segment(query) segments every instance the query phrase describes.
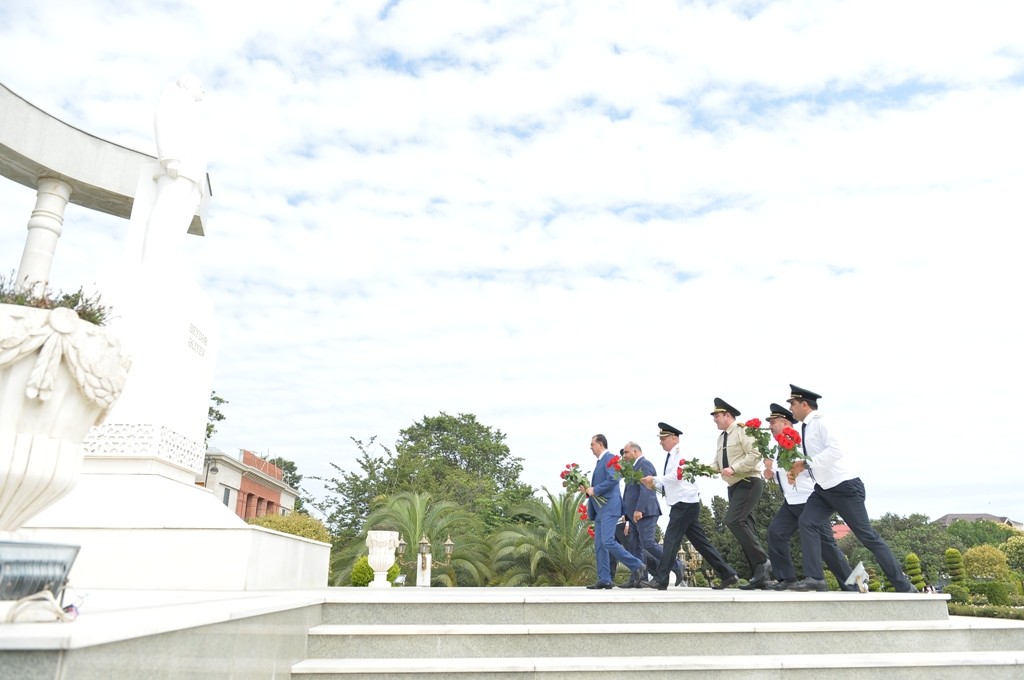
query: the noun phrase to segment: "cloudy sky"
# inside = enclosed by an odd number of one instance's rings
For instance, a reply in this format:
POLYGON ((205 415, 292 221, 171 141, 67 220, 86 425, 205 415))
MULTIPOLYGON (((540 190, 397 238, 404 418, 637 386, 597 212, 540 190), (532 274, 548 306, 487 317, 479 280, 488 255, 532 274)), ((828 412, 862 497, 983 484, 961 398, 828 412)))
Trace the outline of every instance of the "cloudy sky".
MULTIPOLYGON (((708 414, 716 395, 762 419, 793 383, 815 390, 867 485, 869 514, 987 512, 1023 520, 1021 314, 1024 172, 1024 5, 1017 0, 973 2, 807 1, 668 2, 421 0, 277 3, 195 2, 12 1, 0 5, 0 82, 47 112, 100 137, 153 154, 152 117, 163 85, 190 71, 203 78, 213 194, 206 238, 189 237, 189 249, 217 306, 222 344, 214 388, 230 402, 212 444, 228 452, 244 448, 294 460, 304 475, 330 474, 329 461, 348 469, 357 453, 350 437, 393 444, 400 430, 427 415, 467 412, 505 433, 513 454, 525 459, 525 482, 556 488, 565 462, 589 466, 589 437, 603 431, 616 448, 634 438, 658 461, 657 421, 679 426, 689 454, 710 460, 717 432, 708 414)), ((64 289, 97 280, 96 258, 121 247, 128 222, 70 205, 51 280, 64 289)), ((35 192, 0 180, 0 270, 17 269, 35 192)), ((724 483, 708 480, 704 493, 724 493, 724 483)))

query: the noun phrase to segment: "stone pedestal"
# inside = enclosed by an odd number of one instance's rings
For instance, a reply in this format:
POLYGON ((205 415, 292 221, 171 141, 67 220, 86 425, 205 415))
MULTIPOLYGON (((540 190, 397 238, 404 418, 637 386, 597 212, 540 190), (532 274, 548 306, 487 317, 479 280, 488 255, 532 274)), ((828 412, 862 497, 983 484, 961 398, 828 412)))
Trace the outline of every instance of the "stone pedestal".
POLYGON ((387 572, 395 562, 395 551, 399 542, 399 533, 395 531, 369 531, 366 541, 369 551, 368 561, 370 566, 374 571, 374 579, 368 586, 372 588, 388 588, 392 585, 387 579, 387 572))

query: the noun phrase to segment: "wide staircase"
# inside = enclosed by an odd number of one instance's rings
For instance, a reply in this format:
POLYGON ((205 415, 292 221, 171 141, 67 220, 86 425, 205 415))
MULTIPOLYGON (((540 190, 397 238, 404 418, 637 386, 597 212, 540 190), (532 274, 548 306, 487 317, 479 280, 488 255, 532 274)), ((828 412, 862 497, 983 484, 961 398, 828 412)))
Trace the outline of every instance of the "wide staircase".
POLYGON ((408 679, 439 678, 492 680, 622 678, 751 678, 905 679, 1024 678, 1024 622, 947 616, 945 596, 877 593, 794 593, 676 588, 665 591, 635 590, 591 591, 581 588, 398 588, 379 590, 333 589, 323 610, 322 624, 309 630, 306 659, 292 666, 292 680, 408 679))

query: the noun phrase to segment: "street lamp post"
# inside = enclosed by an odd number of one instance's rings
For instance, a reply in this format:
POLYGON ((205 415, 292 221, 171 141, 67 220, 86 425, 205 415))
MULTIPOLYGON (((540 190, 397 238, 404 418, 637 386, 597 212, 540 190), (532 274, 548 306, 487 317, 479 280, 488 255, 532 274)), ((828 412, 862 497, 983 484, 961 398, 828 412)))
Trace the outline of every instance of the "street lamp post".
MULTIPOLYGON (((416 562, 417 567, 416 574, 416 587, 430 587, 432 567, 435 563, 431 552, 432 547, 430 542, 424 534, 418 545, 419 558, 416 562)), ((435 562, 439 566, 449 566, 454 545, 449 535, 443 545, 446 560, 435 562)), ((401 559, 405 552, 407 545, 403 538, 399 539, 399 563, 404 566, 408 566, 411 562, 406 562, 401 559)))

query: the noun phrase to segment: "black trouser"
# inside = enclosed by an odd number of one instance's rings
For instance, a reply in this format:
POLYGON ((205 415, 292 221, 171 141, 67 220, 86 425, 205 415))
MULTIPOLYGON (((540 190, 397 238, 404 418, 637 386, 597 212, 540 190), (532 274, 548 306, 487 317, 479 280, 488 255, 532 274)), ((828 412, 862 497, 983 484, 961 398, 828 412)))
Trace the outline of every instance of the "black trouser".
POLYGON ((823 580, 822 556, 819 529, 820 523, 827 522, 833 511, 838 513, 860 541, 874 556, 889 581, 898 592, 917 592, 904 573, 902 567, 888 546, 872 527, 865 506, 865 488, 859 477, 842 482, 829 490, 817 485, 805 504, 805 508, 799 520, 799 528, 803 558, 804 576, 823 580))
POLYGON ((671 569, 684 538, 688 538, 694 547, 723 579, 735 575, 735 571, 718 552, 708 539, 699 521, 700 502, 692 503, 678 502, 671 507, 664 543, 664 549, 654 580, 660 585, 667 585, 671 569))
MULTIPOLYGON (((637 557, 647 562, 649 571, 652 575, 656 570, 664 551, 663 546, 656 541, 656 527, 658 515, 643 516, 639 522, 631 521, 629 523, 631 528, 629 550, 637 557), (651 569, 650 564, 653 560, 655 566, 651 569)), ((674 563, 673 568, 681 581, 683 577, 683 566, 677 558, 674 563)))
MULTIPOLYGON (((768 532, 768 550, 774 576, 779 580, 796 580, 796 571, 792 560, 790 541, 799 528, 799 520, 806 506, 802 503, 794 505, 784 502, 769 525, 768 532)), ((844 586, 845 581, 849 576, 852 570, 846 557, 838 547, 830 524, 826 521, 819 529, 821 553, 824 562, 836 578, 843 589, 856 589, 852 586, 844 586)))
POLYGON ((764 480, 759 477, 751 477, 728 486, 728 497, 729 505, 725 520, 725 524, 737 540, 750 566, 752 572, 769 558, 761 545, 757 536, 754 518, 754 513, 764 489, 764 480))

